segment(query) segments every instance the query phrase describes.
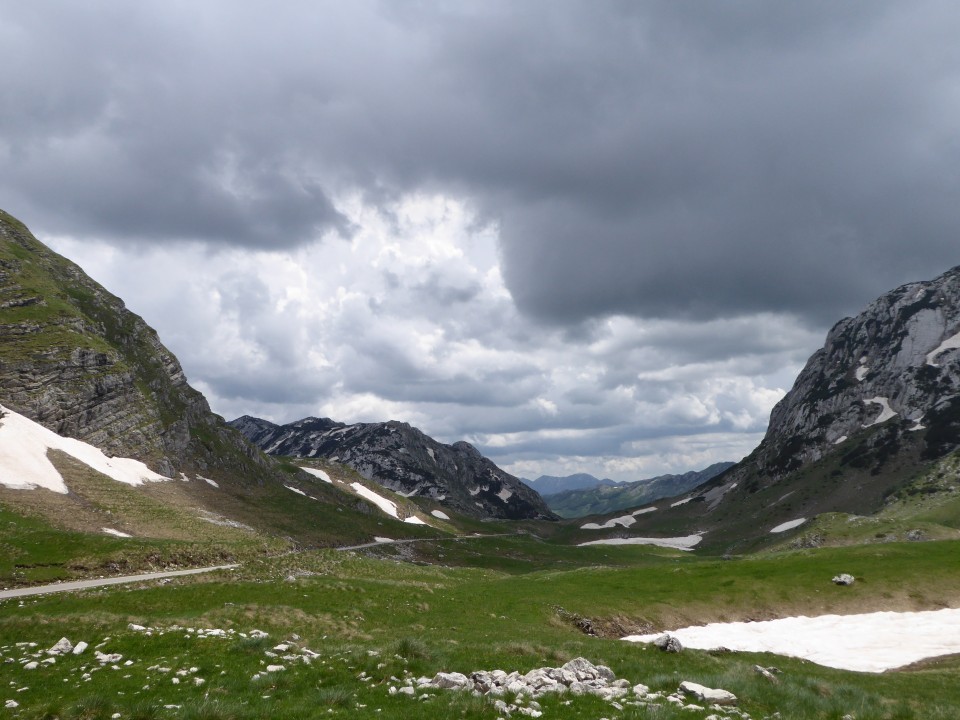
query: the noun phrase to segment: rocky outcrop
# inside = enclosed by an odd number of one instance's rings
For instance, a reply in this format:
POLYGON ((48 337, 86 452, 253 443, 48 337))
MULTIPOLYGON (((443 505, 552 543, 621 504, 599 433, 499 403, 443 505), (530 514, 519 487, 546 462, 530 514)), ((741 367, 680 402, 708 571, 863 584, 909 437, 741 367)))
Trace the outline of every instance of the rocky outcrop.
POLYGON ((249 468, 264 467, 261 455, 212 413, 204 397, 190 386, 175 356, 161 343, 155 331, 77 266, 38 242, 20 222, 0 210, 0 389, 1 403, 61 435, 80 439, 111 454, 139 459, 168 477, 184 467, 215 467, 237 462, 249 468))
POLYGON ((244 416, 229 423, 268 454, 309 458, 321 458, 352 467, 364 477, 400 494, 428 498, 456 511, 478 517, 517 519, 552 519, 553 515, 536 492, 483 456, 469 443, 442 444, 406 423, 396 421, 348 425, 325 418, 307 418, 287 425, 279 426, 260 419, 244 416))
POLYGON ((923 432, 926 442, 925 455, 932 459, 960 447, 960 266, 931 281, 907 284, 875 300, 858 317, 841 320, 830 331, 823 347, 811 357, 792 388, 772 412, 768 432, 753 462, 767 477, 780 477, 824 456, 865 429, 887 424, 893 429, 883 442, 894 445, 908 433, 923 432))

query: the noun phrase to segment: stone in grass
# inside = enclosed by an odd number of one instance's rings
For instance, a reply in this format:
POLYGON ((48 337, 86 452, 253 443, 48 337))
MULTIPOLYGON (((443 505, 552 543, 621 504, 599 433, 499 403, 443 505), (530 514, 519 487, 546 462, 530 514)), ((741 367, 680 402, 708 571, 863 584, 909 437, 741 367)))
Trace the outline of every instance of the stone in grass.
POLYGON ((652 643, 663 652, 678 653, 682 651, 683 647, 679 639, 669 633, 665 633, 657 637, 652 643))
POLYGON ((70 640, 64 636, 53 646, 46 651, 47 654, 52 655, 68 654, 72 652, 74 647, 70 640))
POLYGON ((689 681, 685 681, 680 684, 679 690, 685 694, 693 696, 696 699, 707 703, 719 705, 735 705, 738 701, 735 695, 726 690, 709 688, 689 681))
POLYGON ((84 641, 79 641, 74 647, 71 654, 77 655, 82 654, 88 647, 88 643, 84 641))
POLYGON ((832 578, 832 581, 834 584, 846 586, 852 585, 855 581, 855 577, 847 573, 842 573, 832 578))
POLYGON ((463 690, 472 689, 473 683, 463 674, 456 672, 438 672, 433 679, 431 684, 435 687, 443 689, 463 690))

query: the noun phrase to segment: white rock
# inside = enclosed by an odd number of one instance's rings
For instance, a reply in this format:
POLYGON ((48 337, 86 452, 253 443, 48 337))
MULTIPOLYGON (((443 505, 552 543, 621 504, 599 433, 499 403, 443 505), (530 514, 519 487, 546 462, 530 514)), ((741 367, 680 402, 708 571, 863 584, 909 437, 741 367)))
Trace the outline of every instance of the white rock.
POLYGON ((88 643, 84 641, 80 641, 74 647, 71 654, 77 655, 81 654, 89 647, 88 643))
POLYGON ((5 708, 10 709, 18 708, 19 704, 17 701, 10 699, 11 700, 7 700, 5 704, 5 708))
POLYGON ((855 581, 855 577, 847 573, 842 573, 832 578, 832 582, 838 585, 852 585, 855 581))
POLYGON ((268 665, 266 668, 266 672, 270 673, 275 672, 284 671, 286 668, 282 665, 268 665))
POLYGON ((29 662, 23 666, 25 670, 33 670, 37 668, 39 664, 35 661, 30 661, 32 662, 29 662))
POLYGON ((73 649, 73 645, 70 640, 65 637, 63 637, 53 646, 46 651, 49 655, 69 654, 73 649))
POLYGON ((443 689, 466 689, 473 686, 471 682, 464 674, 456 672, 448 673, 440 672, 436 674, 431 683, 435 687, 443 689))
POLYGON ((405 694, 410 696, 414 696, 416 691, 412 686, 405 686, 398 689, 399 694, 405 694))
POLYGON ((128 623, 128 630, 138 632, 146 631, 147 629, 145 626, 133 623, 128 623))
POLYGON ((680 691, 694 697, 698 700, 709 703, 720 705, 733 705, 738 702, 736 696, 728 691, 720 689, 713 689, 688 681, 683 681, 680 686, 680 691))

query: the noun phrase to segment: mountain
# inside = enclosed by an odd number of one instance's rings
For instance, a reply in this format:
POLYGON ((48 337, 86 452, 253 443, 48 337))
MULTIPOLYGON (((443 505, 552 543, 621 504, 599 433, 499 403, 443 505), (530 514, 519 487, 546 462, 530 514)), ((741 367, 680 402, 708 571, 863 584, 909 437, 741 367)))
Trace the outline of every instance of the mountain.
POLYGON ((321 458, 352 467, 365 478, 403 495, 426 497, 454 510, 471 516, 510 519, 553 519, 554 515, 536 492, 480 454, 472 445, 462 441, 449 445, 441 444, 408 424, 396 421, 347 425, 328 419, 309 418, 280 426, 261 419, 244 416, 229 423, 268 454, 304 458, 321 458))
POLYGON ((4 338, 0 359, 0 402, 61 435, 83 440, 111 454, 140 459, 165 476, 174 476, 182 470, 229 466, 253 477, 267 469, 262 456, 211 411, 203 395, 190 387, 176 358, 159 340, 155 331, 125 307, 124 303, 86 275, 78 266, 47 248, 33 237, 25 226, 7 213, 0 210, 0 337, 4 338))
POLYGON ((707 532, 703 541, 735 548, 746 547, 785 524, 800 533, 806 521, 819 513, 836 511, 866 516, 877 511, 900 490, 929 470, 933 463, 960 448, 960 266, 931 281, 908 283, 876 299, 858 316, 841 320, 829 332, 823 347, 812 355, 791 389, 774 408, 764 440, 747 458, 698 489, 683 505, 647 515, 635 525, 638 532, 680 527, 707 532))
POLYGON ((603 486, 613 486, 617 483, 609 479, 599 479, 587 473, 579 473, 566 476, 553 476, 541 475, 535 480, 529 480, 521 478, 521 481, 534 489, 545 498, 549 495, 574 490, 578 490, 603 486))
POLYGON ((684 493, 699 486, 733 466, 733 462, 720 462, 712 465, 700 471, 692 471, 681 474, 668 474, 645 480, 616 484, 612 483, 586 489, 573 490, 545 496, 549 508, 562 517, 570 518, 615 512, 654 502, 662 498, 671 497, 684 493))

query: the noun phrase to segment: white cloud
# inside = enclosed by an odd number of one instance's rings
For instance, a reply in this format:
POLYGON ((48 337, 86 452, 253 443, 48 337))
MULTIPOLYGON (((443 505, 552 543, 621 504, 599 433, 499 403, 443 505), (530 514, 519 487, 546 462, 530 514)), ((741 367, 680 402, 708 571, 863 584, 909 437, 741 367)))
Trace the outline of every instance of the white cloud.
POLYGON ((229 418, 248 413, 284 423, 307 415, 328 416, 344 422, 404 420, 447 442, 468 438, 517 475, 562 474, 585 471, 621 479, 694 469, 722 459, 740 459, 758 440, 774 402, 782 395, 781 378, 794 374, 815 336, 788 318, 770 315, 699 322, 645 321, 618 315, 583 327, 583 333, 542 326, 518 313, 503 282, 497 251, 497 227, 480 224, 468 205, 452 197, 417 195, 397 201, 383 212, 349 195, 336 204, 355 229, 351 240, 332 237, 296 249, 272 252, 230 248, 213 252, 196 243, 129 250, 80 238, 45 238, 140 312, 181 360, 189 378, 209 399, 214 410, 229 418))

